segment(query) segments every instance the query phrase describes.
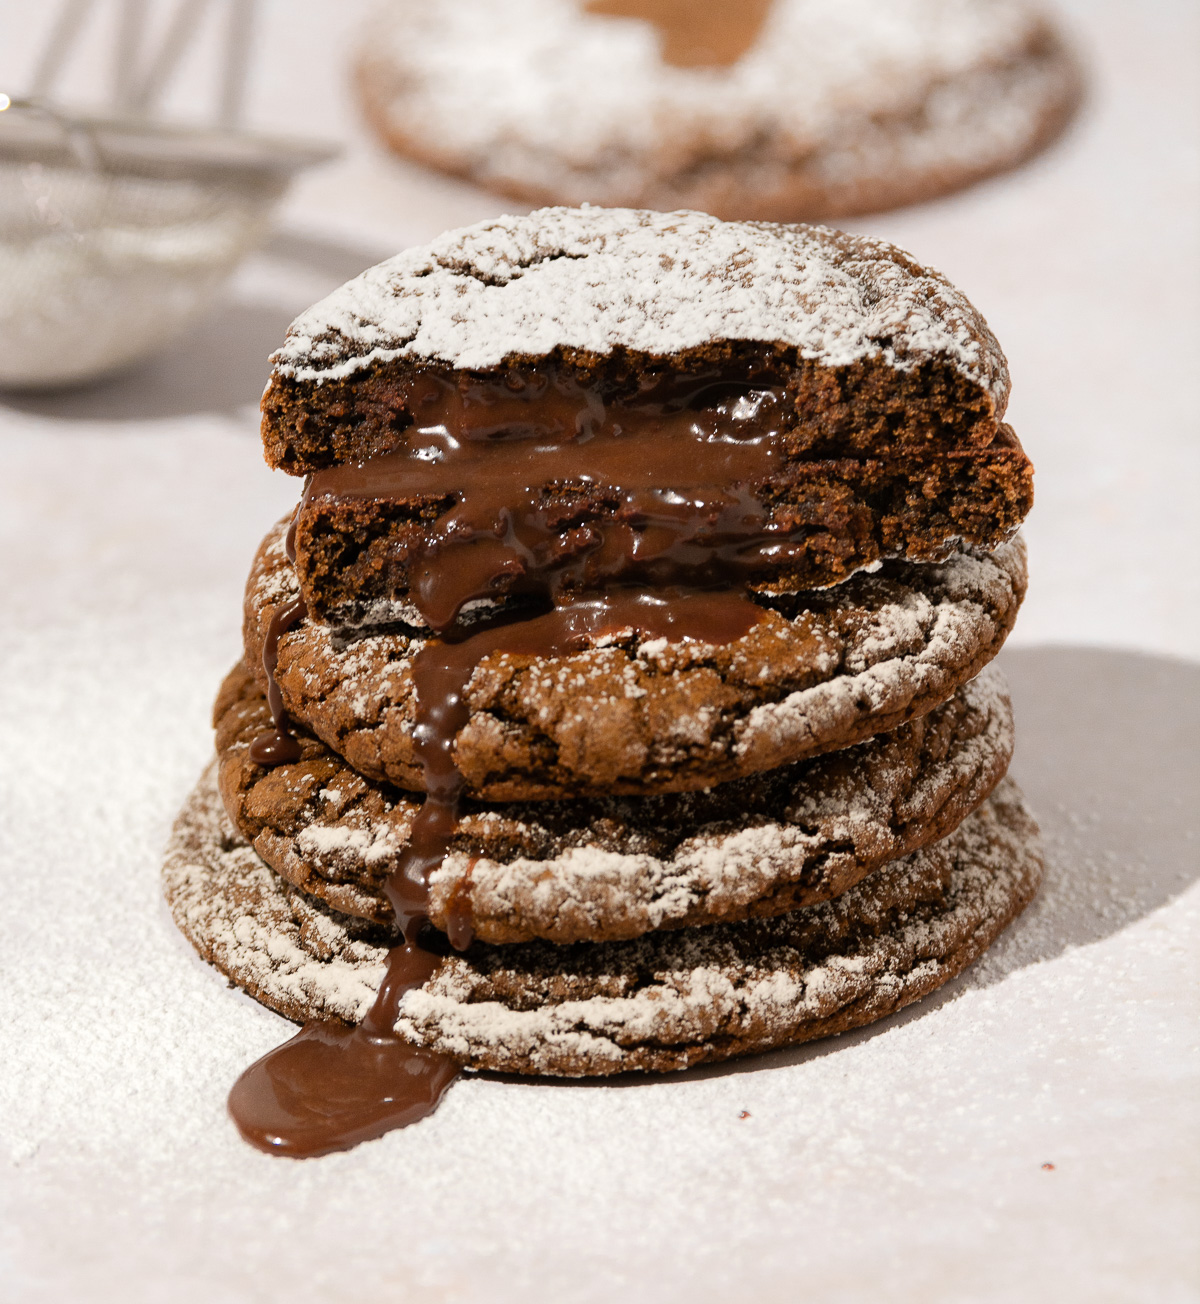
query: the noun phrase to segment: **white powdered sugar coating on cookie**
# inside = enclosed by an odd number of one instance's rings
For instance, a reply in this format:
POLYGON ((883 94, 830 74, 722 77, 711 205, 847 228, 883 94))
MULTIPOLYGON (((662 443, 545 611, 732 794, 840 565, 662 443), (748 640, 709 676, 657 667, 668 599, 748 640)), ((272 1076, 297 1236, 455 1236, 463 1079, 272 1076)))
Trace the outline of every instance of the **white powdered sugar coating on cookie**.
MULTIPOLYGON (((861 866, 892 858, 898 853, 899 824, 940 809, 955 795, 968 794, 969 809, 983 799, 1011 758, 1013 743, 1011 708, 1003 675, 990 666, 960 692, 967 711, 985 722, 978 733, 957 743, 919 776, 906 794, 898 794, 887 772, 886 740, 872 740, 856 749, 853 766, 830 771, 818 760, 813 777, 802 776, 776 819, 759 813, 737 829, 724 824, 696 826, 670 853, 662 856, 583 844, 541 858, 518 856, 504 861, 452 852, 430 878, 434 915, 441 919, 455 900, 470 902, 477 929, 486 940, 507 941, 532 934, 562 942, 596 934, 631 937, 668 926, 696 913, 711 918, 732 917, 798 879, 817 862, 826 881, 838 885, 862 874, 861 866)), ((635 828, 639 803, 611 801, 607 818, 635 828)))
POLYGON ((357 1020, 364 1015, 384 974, 383 953, 378 947, 351 938, 338 918, 310 907, 296 929, 282 929, 255 907, 278 896, 281 882, 231 826, 220 800, 214 762, 179 817, 166 856, 163 876, 174 921, 205 959, 228 971, 236 959, 240 984, 262 999, 283 988, 311 1005, 313 1016, 357 1020), (214 892, 212 858, 219 858, 233 891, 214 892), (206 848, 207 856, 194 854, 197 848, 206 848))
MULTIPOLYGON (((524 1072, 606 1073, 637 1066, 646 1049, 669 1055, 675 1067, 717 1054, 721 1040, 742 1041, 741 1049, 760 1049, 821 1034, 843 1012, 858 1006, 846 1024, 873 1019, 926 992, 974 958, 1030 898, 1041 876, 1041 856, 1036 829, 1014 784, 1006 779, 990 800, 941 844, 892 863, 835 900, 762 925, 722 925, 570 950, 553 978, 546 964, 554 949, 541 944, 495 950, 481 958, 450 956, 427 983, 403 996, 397 1030, 473 1066, 502 1067, 524 1072), (931 903, 882 930, 844 936, 848 921, 869 919, 905 900, 931 903), (588 974, 610 974, 599 992, 577 996, 589 983, 588 974)), ((302 1017, 362 1018, 383 975, 385 950, 350 938, 344 917, 321 911, 265 868, 228 823, 210 770, 194 793, 176 826, 163 871, 167 898, 176 921, 202 955, 267 1004, 302 1017)))
POLYGON ((297 834, 296 841, 301 852, 311 856, 320 863, 332 862, 342 857, 351 857, 368 865, 393 862, 401 849, 391 827, 369 828, 347 825, 309 825, 297 834))
MULTIPOLYGON (((624 980, 611 995, 555 1000, 547 990, 544 1004, 532 1010, 483 999, 468 961, 454 959, 402 1004, 398 1028, 468 1062, 479 1057, 519 1071, 561 1072, 564 1060, 585 1061, 589 1072, 621 1069, 642 1045, 681 1052, 686 1063, 690 1047, 745 1035, 761 1048, 822 1034, 824 1024, 858 1003, 862 1008, 854 1022, 866 1022, 903 1005, 942 981, 981 951, 1034 892, 1042 870, 1036 831, 1014 783, 1004 780, 996 795, 942 843, 884 867, 836 900, 796 912, 818 935, 814 951, 825 951, 819 935, 837 936, 841 920, 872 912, 872 897, 902 895, 906 887, 938 875, 943 854, 951 860, 949 891, 938 909, 901 918, 887 930, 812 961, 785 943, 750 954, 733 944, 737 924, 644 937, 634 942, 605 944, 624 980)), ((761 925, 769 939, 772 924, 761 925)))
POLYGON ((394 148, 502 190, 543 201, 709 207, 746 214, 859 212, 951 187, 1020 160, 1077 92, 1077 75, 1040 8, 1020 0, 775 0, 753 46, 731 66, 678 67, 663 60, 661 35, 650 22, 588 14, 581 0, 452 0, 390 0, 381 5, 359 58, 359 86, 369 118, 394 148))
POLYGON ((885 243, 814 227, 721 222, 702 213, 586 208, 548 208, 523 217, 504 217, 445 234, 428 246, 409 250, 364 272, 298 317, 272 361, 279 376, 320 383, 397 359, 437 362, 464 369, 492 369, 513 358, 541 358, 560 348, 604 356, 620 348, 659 357, 722 340, 777 343, 830 367, 875 358, 902 372, 932 358, 952 367, 988 394, 998 415, 1003 413, 1010 383, 1003 354, 979 313, 947 280, 885 243))
POLYGON ((736 726, 735 752, 749 771, 773 768, 804 747, 806 739, 834 736, 848 730, 866 714, 885 716, 944 684, 950 668, 971 662, 977 648, 993 642, 997 635, 995 612, 1009 610, 1014 594, 1024 593, 1026 562, 1024 539, 1019 535, 987 554, 962 552, 927 568, 938 587, 936 600, 914 588, 902 603, 888 603, 864 626, 843 659, 841 674, 779 700, 755 706, 736 726))
MULTIPOLYGON (((705 794, 684 794, 663 803, 637 798, 605 798, 579 804, 569 828, 562 825, 563 804, 512 803, 462 814, 458 831, 470 849, 451 850, 430 876, 430 917, 441 927, 452 912, 469 909, 476 937, 501 944, 541 937, 558 943, 635 936, 662 928, 739 917, 794 885, 804 884, 806 901, 836 895, 875 867, 948 831, 985 798, 1008 767, 1013 747, 1011 708, 1003 675, 991 665, 957 694, 950 727, 933 716, 933 744, 928 754, 886 734, 799 768, 764 799, 744 787, 715 807, 705 794)), ((396 866, 409 842, 415 802, 345 771, 337 795, 306 796, 255 833, 253 847, 283 878, 341 910, 371 918, 383 918, 377 881, 396 866)), ((247 744, 238 742, 221 759, 236 765, 247 744)))

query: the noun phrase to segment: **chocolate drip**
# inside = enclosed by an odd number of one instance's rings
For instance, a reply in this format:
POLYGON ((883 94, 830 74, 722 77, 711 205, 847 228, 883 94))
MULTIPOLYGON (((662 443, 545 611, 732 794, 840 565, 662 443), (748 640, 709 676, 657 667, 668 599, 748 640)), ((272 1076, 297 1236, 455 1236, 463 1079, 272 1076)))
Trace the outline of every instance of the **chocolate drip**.
MULTIPOLYGON (((358 1028, 316 1021, 246 1070, 229 1095, 229 1109, 243 1137, 263 1150, 302 1158, 344 1149, 431 1113, 459 1070, 451 1058, 409 1045, 394 1033, 403 995, 431 978, 439 964, 430 917, 429 879, 452 845, 464 783, 454 761, 455 738, 470 718, 467 689, 479 662, 496 655, 548 659, 570 655, 607 636, 726 644, 748 633, 762 613, 742 590, 727 587, 743 566, 741 554, 773 537, 752 486, 776 465, 775 431, 780 392, 715 389, 712 381, 681 394, 643 394, 637 404, 608 409, 578 385, 536 378, 506 392, 493 385, 456 389, 432 379, 412 399, 421 424, 404 450, 353 468, 335 468, 313 477, 304 494, 453 496, 457 505, 438 522, 425 549, 415 595, 422 613, 445 637, 429 639, 412 661, 417 708, 413 735, 427 794, 385 888, 403 941, 389 952, 384 979, 371 1009, 358 1028), (565 533, 540 498, 547 479, 589 484, 619 498, 616 522, 565 533), (544 606, 537 614, 501 614, 489 624, 452 628, 463 603, 493 591, 496 579, 514 575, 544 606), (594 587, 635 573, 658 581, 654 590, 594 587), (568 580, 591 588, 564 601, 568 580), (705 392, 713 401, 707 409, 696 403, 705 392)), ((275 679, 279 637, 306 614, 302 598, 274 611, 262 655, 276 730, 256 740, 250 754, 265 764, 298 756, 275 679)), ((447 939, 460 951, 472 943, 470 901, 461 898, 448 910, 447 939)), ((286 545, 294 555, 295 520, 286 545)))
MULTIPOLYGON (((229 1095, 228 1108, 243 1138, 262 1150, 300 1159, 351 1147, 431 1114, 459 1070, 453 1059, 407 1044, 394 1030, 403 994, 429 980, 440 960, 430 945, 428 876, 443 860, 456 827, 462 782, 452 760, 453 738, 467 717, 460 695, 473 666, 463 672, 458 661, 438 655, 439 643, 430 643, 418 654, 414 668, 418 699, 415 735, 428 793, 410 831, 409 841, 385 885, 403 941, 388 952, 386 972, 373 1004, 361 1024, 352 1028, 335 1022, 309 1021, 293 1039, 264 1056, 241 1075, 229 1095)), ((450 941, 461 950, 471 943, 470 917, 455 929, 450 941)), ((271 630, 291 612, 287 607, 273 616, 271 630)))
MULTIPOLYGON (((417 697, 417 716, 413 732, 416 753, 422 764, 426 796, 410 830, 409 840, 398 865, 385 883, 385 891, 393 909, 397 924, 406 940, 415 941, 422 924, 428 921, 430 873, 442 863, 456 828, 463 782, 453 760, 453 741, 470 714, 462 694, 475 665, 448 654, 452 646, 433 640, 419 652, 412 667, 417 697)), ((469 920, 451 940, 456 949, 466 949, 472 937, 469 920)))
POLYGON ((412 383, 408 399, 414 422, 400 450, 315 473, 306 489, 305 506, 321 500, 374 499, 413 503, 453 503, 427 526, 406 559, 411 599, 434 630, 449 629, 466 603, 503 594, 549 595, 555 603, 614 583, 709 588, 741 584, 765 564, 785 561, 804 546, 770 515, 759 494, 781 463, 786 397, 779 387, 713 373, 658 382, 623 402, 605 405, 597 393, 566 377, 539 375, 458 386, 431 375, 412 383))
POLYGON ((291 763, 300 759, 300 747, 290 730, 290 723, 275 676, 278 659, 278 647, 281 637, 306 616, 306 604, 301 596, 276 608, 271 617, 262 653, 262 662, 267 678, 267 697, 275 727, 254 740, 249 749, 250 759, 259 765, 268 766, 291 763))
POLYGON ((296 535, 301 511, 310 482, 306 480, 304 493, 293 514, 285 535, 285 554, 290 562, 294 565, 297 559, 296 542, 296 535))
MULTIPOLYGON (((440 960, 430 949, 428 875, 442 863, 456 827, 463 783, 453 761, 454 739, 470 715, 465 693, 474 669, 486 657, 497 654, 543 658, 563 656, 607 634, 724 644, 746 634, 758 620, 761 611, 742 594, 729 592, 624 593, 603 595, 526 619, 498 622, 457 641, 431 639, 416 656, 413 669, 419 712, 414 733, 426 780, 427 795, 410 833, 410 841, 385 887, 404 941, 389 952, 385 976, 371 1010, 357 1028, 322 1022, 307 1023, 298 1035, 255 1063, 239 1079, 229 1096, 229 1109, 244 1139, 268 1152, 298 1157, 314 1156, 349 1147, 431 1114, 459 1070, 449 1057, 409 1045, 393 1032, 403 994, 431 978, 440 960)), ((470 913, 464 902, 449 919, 449 941, 459 950, 471 942, 470 913)))

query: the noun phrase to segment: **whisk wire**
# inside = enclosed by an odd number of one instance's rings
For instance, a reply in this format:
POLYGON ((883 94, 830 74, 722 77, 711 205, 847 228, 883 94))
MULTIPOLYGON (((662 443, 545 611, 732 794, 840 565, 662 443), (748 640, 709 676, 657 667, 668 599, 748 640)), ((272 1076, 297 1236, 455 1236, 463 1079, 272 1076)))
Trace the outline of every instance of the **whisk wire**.
POLYGON ((127 113, 131 111, 137 71, 143 43, 143 34, 146 23, 148 0, 121 0, 114 50, 111 98, 113 105, 118 112, 127 113))
POLYGON ((133 112, 144 116, 158 103, 165 87, 192 41, 201 20, 210 4, 210 0, 179 0, 157 51, 130 97, 130 106, 133 112))
POLYGON ((61 8, 36 65, 30 84, 29 97, 35 99, 43 99, 49 95, 76 43, 85 21, 94 5, 94 0, 65 0, 61 8))
MULTIPOLYGON (((159 104, 170 81, 195 39, 202 22, 213 6, 213 0, 178 0, 155 47, 147 50, 148 0, 118 0, 119 4, 113 50, 109 97, 112 110, 124 116, 149 118, 159 104)), ((232 129, 240 122, 245 96, 255 17, 255 0, 224 0, 227 9, 215 117, 218 126, 232 129)), ((41 102, 48 101, 76 47, 85 25, 95 7, 97 0, 63 0, 35 67, 27 98, 41 102)))
POLYGON ((226 50, 218 110, 218 122, 223 127, 231 129, 238 125, 241 119, 248 76, 249 56, 252 45, 255 16, 255 0, 229 0, 226 50))

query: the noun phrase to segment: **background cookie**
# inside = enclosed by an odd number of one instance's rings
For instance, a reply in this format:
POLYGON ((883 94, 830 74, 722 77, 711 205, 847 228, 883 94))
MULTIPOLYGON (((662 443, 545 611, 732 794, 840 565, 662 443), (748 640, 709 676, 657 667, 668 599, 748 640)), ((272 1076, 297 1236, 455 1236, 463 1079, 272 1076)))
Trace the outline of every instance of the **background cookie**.
MULTIPOLYGON (((775 914, 836 896, 880 865, 946 835, 988 795, 1007 769, 1012 749, 1011 709, 1002 675, 990 666, 946 703, 900 729, 824 757, 698 792, 651 797, 467 806, 447 858, 431 877, 431 921, 445 932, 450 912, 469 918, 474 936, 485 942, 506 943, 542 938, 561 943, 629 938, 654 930, 775 914)), ((337 909, 387 924, 393 917, 382 888, 407 842, 419 803, 390 785, 367 782, 320 742, 303 737, 299 762, 266 770, 251 760, 248 745, 272 722, 265 698, 243 664, 228 675, 214 708, 220 791, 233 823, 264 860, 289 882, 337 909)))
MULTIPOLYGON (((404 996, 398 1030, 472 1068, 573 1076, 682 1068, 823 1036, 876 1020, 936 988, 980 954, 1031 898, 1042 873, 1037 829, 1011 780, 1004 780, 990 799, 946 840, 877 871, 836 900, 779 917, 657 934, 631 941, 558 947, 542 942, 499 948, 476 946, 466 955, 447 957, 424 987, 404 996)), ((164 870, 166 896, 176 922, 203 957, 265 1004, 293 1019, 330 1018, 358 1021, 368 1009, 384 970, 384 947, 369 940, 369 925, 321 907, 269 870, 228 821, 211 770, 189 799, 175 827, 164 870)))
POLYGON ((1079 99, 1080 74, 1053 25, 1032 5, 1016 0, 752 0, 736 5, 664 0, 463 0, 389 0, 368 29, 357 66, 357 87, 367 118, 393 150, 527 201, 697 208, 724 217, 795 220, 868 212, 928 198, 1013 166, 1040 149, 1064 127, 1079 99))
MULTIPOLYGON (((701 788, 847 746, 896 727, 949 697, 996 655, 1016 617, 1026 584, 1024 544, 1019 537, 986 555, 961 551, 942 564, 889 563, 827 590, 769 599, 761 622, 746 637, 725 646, 616 642, 553 661, 497 656, 484 659, 467 687, 472 718, 457 736, 455 759, 472 795, 496 801, 544 799, 593 793, 642 794, 701 788)), ((365 776, 421 792, 424 780, 411 739, 414 699, 409 662, 424 640, 410 632, 373 635, 342 645, 327 626, 305 619, 280 639, 276 678, 287 710, 365 776)), ((272 613, 299 592, 284 546, 285 525, 281 522, 264 541, 247 582, 244 631, 245 657, 265 689, 261 649, 272 613)))

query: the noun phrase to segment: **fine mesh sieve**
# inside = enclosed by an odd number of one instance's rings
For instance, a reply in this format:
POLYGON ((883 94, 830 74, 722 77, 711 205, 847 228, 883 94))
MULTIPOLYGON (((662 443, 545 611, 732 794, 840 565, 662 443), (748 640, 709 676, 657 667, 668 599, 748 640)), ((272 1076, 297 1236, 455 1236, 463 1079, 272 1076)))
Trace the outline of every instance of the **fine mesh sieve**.
MULTIPOLYGON (((274 207, 297 170, 333 156, 331 146, 261 136, 238 129, 234 123, 241 86, 230 74, 244 75, 249 3, 233 0, 230 44, 218 126, 185 126, 153 120, 148 109, 181 51, 179 14, 195 19, 206 0, 182 0, 162 47, 139 84, 129 74, 113 96, 118 112, 108 115, 70 113, 44 96, 0 97, 0 385, 11 388, 56 386, 87 381, 114 371, 162 347, 200 314, 244 254, 262 239, 274 207)), ((76 36, 85 3, 69 0, 62 13, 76 20, 73 28, 60 18, 43 69, 62 65, 62 46, 76 36)))

